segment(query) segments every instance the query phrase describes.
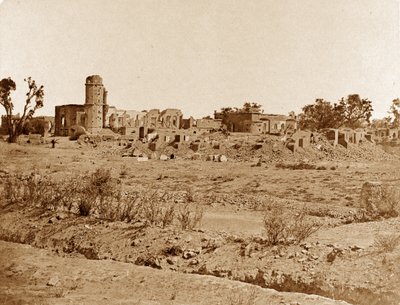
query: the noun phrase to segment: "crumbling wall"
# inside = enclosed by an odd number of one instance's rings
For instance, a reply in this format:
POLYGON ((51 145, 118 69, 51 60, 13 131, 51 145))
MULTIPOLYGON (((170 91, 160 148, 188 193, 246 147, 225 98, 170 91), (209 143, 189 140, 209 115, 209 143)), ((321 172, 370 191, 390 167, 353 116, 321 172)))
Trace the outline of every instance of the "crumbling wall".
POLYGON ((70 128, 73 126, 78 124, 77 119, 79 113, 84 111, 84 105, 70 104, 69 105, 55 106, 55 128, 54 130, 55 136, 70 136, 70 128))

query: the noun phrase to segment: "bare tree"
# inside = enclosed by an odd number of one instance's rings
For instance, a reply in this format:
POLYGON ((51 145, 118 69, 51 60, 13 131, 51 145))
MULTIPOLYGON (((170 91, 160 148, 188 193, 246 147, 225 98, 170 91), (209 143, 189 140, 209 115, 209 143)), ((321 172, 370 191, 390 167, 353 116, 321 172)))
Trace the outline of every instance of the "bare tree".
POLYGON ((16 91, 16 85, 14 81, 10 78, 5 78, 0 81, 0 103, 4 108, 6 112, 6 118, 8 137, 8 143, 16 143, 18 136, 22 134, 24 125, 26 121, 32 118, 36 110, 43 107, 43 103, 44 91, 43 86, 38 87, 35 81, 30 77, 23 80, 27 82, 29 90, 26 95, 25 105, 21 116, 17 116, 13 114, 14 106, 11 97, 11 91, 16 91), (35 101, 33 106, 32 101, 35 101))

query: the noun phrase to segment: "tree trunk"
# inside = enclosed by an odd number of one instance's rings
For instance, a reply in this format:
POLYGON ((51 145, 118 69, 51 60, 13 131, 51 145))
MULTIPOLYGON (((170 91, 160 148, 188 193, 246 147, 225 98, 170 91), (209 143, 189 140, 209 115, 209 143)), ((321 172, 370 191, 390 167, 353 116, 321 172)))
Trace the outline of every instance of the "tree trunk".
POLYGON ((8 143, 16 143, 18 139, 18 135, 16 134, 13 134, 9 135, 8 139, 8 143))

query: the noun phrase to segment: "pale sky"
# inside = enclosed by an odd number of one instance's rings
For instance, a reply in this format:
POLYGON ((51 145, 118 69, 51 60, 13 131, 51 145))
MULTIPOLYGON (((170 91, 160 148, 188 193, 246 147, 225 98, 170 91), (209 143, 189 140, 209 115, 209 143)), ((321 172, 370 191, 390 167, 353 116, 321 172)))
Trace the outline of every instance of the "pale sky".
POLYGON ((299 112, 302 106, 313 103, 317 97, 335 101, 349 94, 357 93, 373 101, 374 117, 384 116, 394 98, 400 97, 399 0, 144 0, 4 0, 0 7, 0 78, 11 77, 17 82, 17 92, 13 95, 17 111, 22 109, 26 89, 23 78, 30 75, 40 84, 45 85, 45 106, 36 115, 54 115, 54 106, 72 103, 84 104, 85 80, 87 75, 100 74, 109 93, 109 104, 121 109, 138 110, 157 108, 181 108, 185 117, 201 118, 224 106, 241 106, 245 101, 257 102, 263 105, 264 112, 286 114, 292 110, 299 112))

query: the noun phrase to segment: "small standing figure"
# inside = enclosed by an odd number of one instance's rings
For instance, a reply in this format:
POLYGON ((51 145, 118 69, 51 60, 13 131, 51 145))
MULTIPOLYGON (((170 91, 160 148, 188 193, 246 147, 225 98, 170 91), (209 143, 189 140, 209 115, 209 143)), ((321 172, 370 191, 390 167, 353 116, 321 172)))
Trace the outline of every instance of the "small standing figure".
POLYGON ((52 148, 55 148, 55 143, 56 145, 57 141, 56 139, 52 139, 51 144, 52 144, 52 148))

